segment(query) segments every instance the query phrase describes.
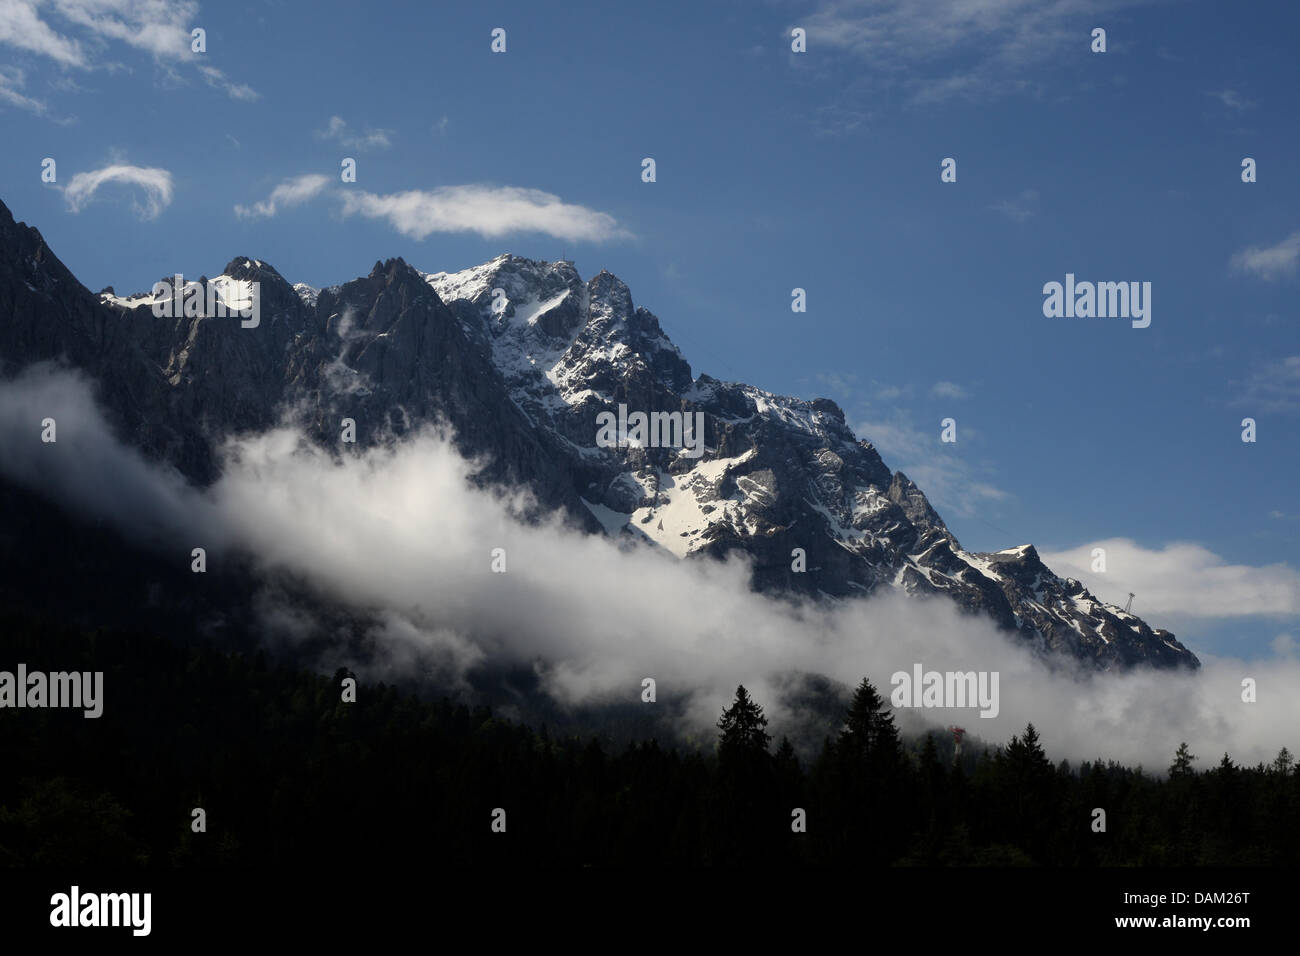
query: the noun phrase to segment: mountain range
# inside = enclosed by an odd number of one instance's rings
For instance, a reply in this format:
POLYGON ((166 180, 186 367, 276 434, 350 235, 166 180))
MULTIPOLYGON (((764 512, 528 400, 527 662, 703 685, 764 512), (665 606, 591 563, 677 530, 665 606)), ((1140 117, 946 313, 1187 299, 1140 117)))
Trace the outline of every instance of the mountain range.
POLYGON ((475 481, 531 491, 535 516, 556 513, 588 533, 635 538, 685 561, 716 560, 739 550, 752 559, 752 588, 765 593, 830 601, 859 599, 889 590, 954 602, 970 613, 987 615, 1009 637, 1052 659, 1080 660, 1097 669, 1200 667, 1197 658, 1172 635, 1093 595, 1079 581, 1054 575, 1029 543, 988 554, 965 551, 914 481, 887 466, 874 446, 848 428, 842 408, 828 398, 799 399, 696 373, 650 311, 635 305, 627 284, 605 270, 584 281, 569 261, 538 261, 505 254, 469 270, 425 273, 398 258, 376 263, 366 276, 322 290, 288 281, 266 261, 236 256, 217 277, 194 280, 232 300, 259 288, 260 323, 249 329, 233 318, 155 317, 152 293, 89 292, 54 255, 37 230, 15 220, 0 202, 0 370, 7 376, 41 360, 62 362, 93 378, 105 414, 121 440, 203 488, 220 475, 219 444, 228 435, 266 430, 290 416, 317 443, 337 444, 344 419, 354 420, 358 446, 397 441, 430 421, 451 424, 459 451, 480 464, 475 481), (704 416, 703 455, 633 442, 606 448, 597 442, 598 418, 630 410, 704 416))

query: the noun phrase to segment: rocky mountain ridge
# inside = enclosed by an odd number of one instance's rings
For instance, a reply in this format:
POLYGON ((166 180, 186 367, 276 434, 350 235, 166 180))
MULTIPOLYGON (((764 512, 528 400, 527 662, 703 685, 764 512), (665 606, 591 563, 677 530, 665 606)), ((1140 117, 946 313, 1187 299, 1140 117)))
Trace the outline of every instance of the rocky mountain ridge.
POLYGON ((59 359, 83 370, 100 384, 99 399, 122 438, 201 485, 216 479, 216 446, 225 434, 269 428, 288 411, 323 445, 337 442, 342 418, 355 419, 359 445, 395 440, 439 416, 452 424, 460 451, 486 462, 476 480, 530 488, 539 512, 561 511, 587 532, 632 536, 689 561, 742 551, 753 559, 753 586, 760 591, 846 599, 890 590, 949 598, 1047 654, 1083 660, 1103 670, 1141 665, 1198 667, 1198 660, 1170 634, 1094 597, 1077 581, 1053 575, 1030 544, 982 555, 965 551, 912 480, 887 466, 872 444, 853 435, 834 401, 778 396, 752 386, 696 375, 650 311, 634 305, 629 287, 607 271, 583 281, 569 261, 545 262, 504 255, 459 273, 422 273, 399 259, 376 263, 368 275, 326 290, 291 284, 265 261, 238 256, 213 280, 224 291, 259 284, 261 322, 244 329, 237 318, 155 318, 150 295, 90 294, 52 254, 37 231, 17 222, 0 203, 0 370, 7 374, 38 360, 59 359), (603 448, 597 441, 599 417, 620 408, 647 413, 704 414, 703 455, 634 441, 603 448))

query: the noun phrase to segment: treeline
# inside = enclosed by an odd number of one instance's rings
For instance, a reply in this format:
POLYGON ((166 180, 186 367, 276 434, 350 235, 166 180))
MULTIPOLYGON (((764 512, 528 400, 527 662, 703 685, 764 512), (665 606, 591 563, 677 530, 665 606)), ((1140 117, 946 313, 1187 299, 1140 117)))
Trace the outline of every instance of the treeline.
POLYGON ((647 741, 616 749, 593 738, 559 738, 452 702, 426 702, 381 685, 359 687, 355 704, 341 701, 340 679, 270 665, 263 655, 232 654, 127 632, 81 634, 26 619, 0 620, 0 670, 23 660, 31 670, 104 670, 104 715, 96 720, 66 710, 0 710, 0 865, 317 865, 325 867, 488 865, 794 864, 941 865, 1156 865, 1289 864, 1300 861, 1300 776, 1285 749, 1270 766, 1238 767, 1227 756, 1212 770, 1197 773, 1184 746, 1162 779, 1110 762, 1052 766, 1032 724, 1003 747, 980 754, 970 774, 942 759, 933 736, 905 746, 882 697, 864 680, 842 722, 807 766, 787 742, 771 740, 761 706, 741 688, 720 719, 717 752, 688 752, 647 741), (206 813, 206 833, 191 829, 196 807, 206 813))

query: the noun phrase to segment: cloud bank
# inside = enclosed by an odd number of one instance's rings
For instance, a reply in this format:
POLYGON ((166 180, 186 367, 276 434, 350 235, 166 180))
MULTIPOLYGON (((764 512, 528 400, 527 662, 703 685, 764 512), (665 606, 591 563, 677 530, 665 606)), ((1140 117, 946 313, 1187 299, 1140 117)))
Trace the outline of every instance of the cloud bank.
POLYGON ((1283 563, 1265 566, 1232 565, 1202 546, 1186 542, 1171 543, 1160 549, 1145 548, 1127 538, 1114 538, 1089 543, 1073 549, 1039 555, 1059 575, 1075 577, 1104 600, 1124 606, 1129 591, 1139 595, 1133 610, 1144 617, 1217 618, 1300 615, 1300 572, 1283 563), (1105 549, 1106 573, 1092 572, 1094 548, 1105 549))
MULTIPOLYGON (((1300 664, 1291 641, 1277 643, 1278 658, 1263 663, 1209 658, 1200 673, 1141 672, 1092 678, 1049 670, 980 617, 963 616, 950 603, 889 596, 828 607, 780 602, 749 593, 745 562, 682 562, 647 547, 568 531, 554 523, 526 527, 509 516, 520 495, 473 488, 466 480, 475 467, 456 454, 445 432, 430 427, 397 445, 337 456, 310 445, 290 426, 228 444, 223 478, 206 490, 196 490, 113 439, 84 378, 43 365, 0 385, 0 438, 7 450, 0 472, 137 537, 209 544, 209 563, 234 549, 253 555, 265 573, 287 572, 309 583, 323 596, 369 613, 389 669, 416 665, 446 684, 484 660, 528 666, 560 705, 639 700, 642 677, 656 678, 660 702, 677 701, 688 729, 710 741, 718 714, 742 682, 767 709, 776 734, 796 720, 780 701, 791 672, 823 674, 851 686, 866 675, 888 696, 890 675, 918 664, 937 670, 997 670, 1000 675, 1000 714, 982 719, 972 710, 901 710, 904 728, 961 723, 986 741, 1001 742, 1034 721, 1053 759, 1107 757, 1161 771, 1182 739, 1198 754, 1230 752, 1239 763, 1271 759, 1283 744, 1296 749, 1295 728, 1300 725, 1300 664), (60 419, 57 445, 40 443, 39 422, 48 415, 60 419), (1241 679, 1259 680, 1258 703, 1241 702, 1241 679), (505 551, 506 573, 492 572, 494 548, 505 551)), ((264 609, 268 633, 310 627, 267 596, 264 609)))

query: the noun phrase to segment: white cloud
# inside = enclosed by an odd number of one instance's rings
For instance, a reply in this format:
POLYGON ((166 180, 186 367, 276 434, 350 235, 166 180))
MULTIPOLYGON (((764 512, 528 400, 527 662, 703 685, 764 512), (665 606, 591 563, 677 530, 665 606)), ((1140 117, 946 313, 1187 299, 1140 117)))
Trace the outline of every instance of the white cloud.
POLYGON ((41 7, 52 8, 63 19, 84 29, 93 37, 117 41, 147 53, 160 60, 169 60, 191 55, 191 28, 197 25, 198 4, 189 0, 55 0, 39 3, 41 7))
MULTIPOLYGON (((882 382, 873 379, 869 387, 872 398, 881 402, 891 402, 901 399, 911 399, 917 390, 911 383, 900 386, 882 382)), ((856 386, 841 393, 845 401, 851 401, 859 397, 863 390, 856 386)), ((836 378, 827 380, 827 384, 841 385, 840 379, 836 378)), ((857 375, 850 373, 849 382, 856 382, 857 375)))
POLYGON ((306 174, 286 180, 275 187, 266 200, 256 202, 251 206, 235 205, 234 209, 237 216, 241 218, 261 218, 274 216, 280 207, 288 207, 303 203, 319 194, 329 182, 329 177, 321 174, 306 174))
POLYGON ((848 135, 859 129, 873 118, 874 113, 851 104, 841 103, 830 103, 817 107, 811 116, 813 128, 820 137, 839 137, 848 135))
POLYGON ((359 214, 369 218, 386 219, 400 234, 421 240, 434 232, 474 232, 485 238, 496 238, 517 232, 537 232, 568 240, 606 241, 630 236, 611 216, 582 206, 563 202, 559 197, 540 190, 470 184, 441 187, 430 191, 416 190, 380 195, 362 191, 343 193, 343 215, 359 214))
POLYGON ((852 371, 843 372, 831 371, 814 372, 813 379, 826 389, 825 394, 829 397, 840 399, 844 402, 853 400, 859 393, 860 389, 858 374, 852 371))
POLYGON ((111 516, 132 540, 155 544, 170 542, 191 514, 200 526, 215 532, 222 547, 227 540, 210 505, 173 470, 160 470, 115 440, 94 400, 91 382, 83 375, 40 362, 11 380, 0 379, 0 436, 19 440, 5 451, 0 473, 49 495, 84 517, 111 516), (49 445, 21 440, 22 423, 32 413, 39 413, 38 421, 50 416, 57 423, 58 441, 49 445), (54 452, 53 461, 42 462, 42 449, 54 452))
POLYGON ((113 41, 149 55, 162 68, 173 75, 177 67, 193 65, 209 84, 235 99, 248 100, 259 96, 250 86, 229 80, 221 69, 202 61, 210 55, 191 52, 191 30, 200 24, 199 4, 190 0, 3 0, 0 4, 0 43, 50 58, 63 67, 90 69, 106 65, 97 58, 113 41))
POLYGON ((963 400, 968 398, 968 394, 961 386, 956 383, 945 381, 941 381, 934 384, 930 390, 931 397, 938 398, 946 398, 956 400, 963 400))
POLYGON ((1230 564, 1198 543, 1173 542, 1158 550, 1141 547, 1130 539, 1116 538, 1092 542, 1069 550, 1041 554, 1042 560, 1059 575, 1075 577, 1101 598, 1123 606, 1130 591, 1136 594, 1134 611, 1148 621, 1165 615, 1184 619, 1292 615, 1300 614, 1300 572, 1284 563, 1258 566, 1230 564), (1106 573, 1092 572, 1092 548, 1106 549, 1106 573))
POLYGON ((126 183, 141 187, 145 193, 145 206, 133 202, 133 208, 142 219, 155 219, 163 209, 171 203, 173 190, 171 174, 166 169, 141 167, 122 164, 115 164, 94 171, 75 174, 69 181, 64 191, 64 198, 71 212, 79 212, 92 199, 99 188, 106 183, 126 183))
POLYGON ((0 43, 5 43, 23 50, 48 57, 65 66, 86 67, 87 63, 86 55, 78 41, 60 35, 41 19, 37 11, 38 2, 28 2, 24 0, 5 0, 0 6, 0 43))
POLYGON ((0 101, 37 114, 44 114, 47 108, 44 102, 31 98, 20 92, 25 86, 25 75, 23 71, 13 67, 0 66, 0 101))
POLYGON ((358 134, 351 131, 345 121, 340 116, 331 116, 325 129, 315 134, 318 139, 336 141, 346 148, 359 150, 376 149, 388 149, 391 145, 392 130, 366 128, 365 134, 358 134))
POLYGON ((253 101, 259 99, 260 95, 249 85, 230 81, 223 72, 217 68, 201 64, 198 69, 210 86, 223 91, 233 99, 244 101, 253 101))
POLYGON ((1235 253, 1230 260, 1230 266, 1233 271, 1250 274, 1271 281, 1287 276, 1295 276, 1300 262, 1300 230, 1271 246, 1252 246, 1235 253))
MULTIPOLYGON (((990 720, 966 710, 900 711, 905 728, 959 722, 991 742, 1005 741, 1033 720, 1053 758, 1088 759, 1099 756, 1157 769, 1167 766, 1180 740, 1200 754, 1229 751, 1240 764, 1272 759, 1300 722, 1300 694, 1264 694, 1249 708, 1240 704, 1240 678, 1266 669, 1278 687, 1300 686, 1300 663, 1291 644, 1278 642, 1276 658, 1252 662, 1209 658, 1200 674, 1137 671, 1086 678, 1047 668, 980 618, 962 613, 949 603, 890 596, 832 606, 791 604, 754 595, 746 586, 748 569, 742 562, 679 561, 652 550, 566 530, 555 524, 522 525, 508 516, 512 496, 474 487, 467 479, 472 470, 443 434, 425 429, 399 444, 341 457, 310 446, 293 429, 280 429, 227 446, 222 479, 204 492, 192 488, 114 440, 83 379, 42 366, 0 384, 0 474, 172 551, 203 539, 211 557, 231 548, 251 553, 262 569, 287 573, 374 620, 368 635, 385 655, 355 668, 369 679, 407 678, 430 669, 449 682, 481 660, 534 668, 543 689, 563 705, 639 699, 641 677, 656 676, 661 702, 679 701, 689 730, 708 735, 738 682, 746 684, 767 710, 776 734, 795 721, 779 694, 789 672, 824 674, 850 687, 866 675, 888 696, 889 675, 919 662, 927 669, 999 671, 1000 714, 990 720), (58 418, 60 442, 40 444, 31 425, 47 415, 58 418), (507 574, 491 573, 491 548, 507 549, 507 574)), ((267 633, 291 634, 313 627, 310 619, 283 606, 269 589, 260 599, 267 633)), ((330 650, 331 670, 347 651, 330 650)))
POLYGON ((826 0, 815 13, 797 22, 808 30, 809 50, 824 48, 846 52, 865 62, 882 81, 900 83, 912 93, 913 102, 935 102, 958 96, 976 97, 1028 88, 1025 71, 1051 63, 1073 44, 1086 51, 1099 14, 1138 4, 1145 0, 980 0, 960 3, 949 0, 826 0))
POLYGON ((1273 360, 1253 372, 1245 382, 1242 395, 1231 402, 1232 406, 1255 412, 1272 412, 1289 413, 1300 409, 1300 355, 1292 355, 1273 360))
POLYGON ((1018 194, 1015 198, 1007 200, 999 200, 990 205, 990 209, 1000 213, 1013 221, 1023 223, 1037 214, 1039 193, 1034 189, 1027 189, 1018 194))
POLYGON ((1242 112, 1257 106, 1254 102, 1245 100, 1235 90, 1225 89, 1221 91, 1211 91, 1207 95, 1215 98, 1227 108, 1235 112, 1242 112))

